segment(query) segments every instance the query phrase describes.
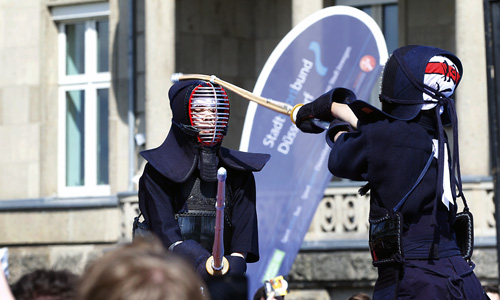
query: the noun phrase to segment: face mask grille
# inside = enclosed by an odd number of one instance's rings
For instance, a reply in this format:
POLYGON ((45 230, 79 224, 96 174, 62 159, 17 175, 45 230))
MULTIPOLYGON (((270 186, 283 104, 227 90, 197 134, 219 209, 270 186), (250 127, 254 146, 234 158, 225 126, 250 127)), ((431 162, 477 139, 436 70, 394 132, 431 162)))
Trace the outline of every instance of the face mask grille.
POLYGON ((208 86, 200 85, 195 88, 191 94, 189 101, 189 116, 192 126, 199 130, 198 137, 199 143, 205 146, 212 146, 221 142, 228 126, 229 114, 229 99, 224 89, 220 86, 207 83, 208 86))

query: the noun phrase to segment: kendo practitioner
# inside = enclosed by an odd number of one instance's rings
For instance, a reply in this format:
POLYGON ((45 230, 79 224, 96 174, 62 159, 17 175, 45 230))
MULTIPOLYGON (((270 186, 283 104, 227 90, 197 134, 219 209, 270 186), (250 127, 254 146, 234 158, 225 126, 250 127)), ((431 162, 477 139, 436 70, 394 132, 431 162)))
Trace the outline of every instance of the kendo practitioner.
POLYGON ((457 121, 454 102, 451 98, 463 74, 461 61, 450 52, 434 47, 411 45, 394 50, 384 69, 380 97, 382 104, 381 110, 364 101, 358 100, 352 91, 340 88, 332 90, 300 108, 296 116, 296 125, 304 132, 318 133, 324 131, 312 121, 318 119, 331 122, 326 135, 326 139, 331 148, 328 164, 329 171, 335 176, 369 183, 359 190, 361 194, 370 193, 369 231, 369 244, 374 266, 378 267, 378 277, 374 289, 373 300, 385 299, 487 299, 478 280, 473 271, 475 265, 469 260, 472 253, 472 218, 462 191, 459 163, 457 121), (451 151, 443 125, 452 125, 454 144, 451 151), (457 198, 462 198, 465 209, 457 214, 457 198))
POLYGON ((146 226, 161 239, 165 247, 187 258, 193 265, 200 276, 205 279, 210 278, 205 265, 212 252, 216 214, 217 172, 219 167, 224 167, 227 172, 225 189, 224 228, 224 256, 229 263, 229 271, 225 274, 244 276, 247 267, 246 263, 258 262, 259 256, 255 182, 253 172, 260 171, 269 159, 271 155, 242 152, 221 147, 221 143, 227 132, 230 108, 227 94, 221 86, 204 81, 190 80, 175 83, 169 90, 170 104, 173 116, 170 130, 163 144, 157 148, 140 153, 148 161, 139 182, 139 208, 144 217, 146 226))

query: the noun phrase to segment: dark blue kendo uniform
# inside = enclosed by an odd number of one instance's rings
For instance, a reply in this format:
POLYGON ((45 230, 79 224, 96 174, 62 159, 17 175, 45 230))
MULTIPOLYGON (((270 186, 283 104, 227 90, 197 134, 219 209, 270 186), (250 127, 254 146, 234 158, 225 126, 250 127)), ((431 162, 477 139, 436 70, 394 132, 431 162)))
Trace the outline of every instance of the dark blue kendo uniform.
MULTIPOLYGON (((175 137, 177 129, 173 126, 169 135, 163 144, 155 149, 142 152, 142 154, 148 161, 139 183, 139 206, 147 223, 153 232, 158 235, 166 247, 183 238, 175 215, 182 210, 187 199, 182 196, 182 186, 195 177, 199 177, 199 172, 196 168, 197 161, 196 156, 189 157, 186 153, 182 153, 175 137)), ((226 201, 226 206, 230 208, 230 226, 225 226, 225 233, 224 238, 226 255, 236 252, 248 253, 246 262, 255 262, 259 259, 255 185, 253 171, 260 171, 269 157, 258 154, 247 153, 221 148, 218 153, 220 160, 220 166, 227 168, 226 195, 231 195, 226 201)))
MULTIPOLYGON (((207 276, 201 257, 206 261, 208 253, 212 253, 215 221, 215 205, 217 189, 216 170, 223 166, 227 172, 224 217, 224 255, 230 256, 231 253, 246 253, 245 261, 249 263, 259 261, 258 230, 256 207, 256 190, 253 172, 260 171, 271 157, 267 154, 241 152, 221 147, 220 142, 213 146, 208 147, 198 142, 196 128, 190 125, 190 117, 187 104, 195 87, 208 85, 201 81, 190 80, 177 83, 170 89, 169 95, 173 116, 171 129, 162 145, 157 148, 141 152, 147 163, 139 182, 139 207, 149 229, 160 238, 165 247, 192 259, 202 276, 207 276), (177 246, 178 241, 184 242, 177 246)), ((236 264, 230 264, 229 274, 236 264)), ((237 268, 244 273, 246 266, 237 268)), ((234 259, 244 259, 237 257, 230 257, 234 259)))
MULTIPOLYGON (((382 102, 382 110, 356 98, 352 92, 338 89, 325 94, 309 104, 304 105, 297 113, 296 124, 304 132, 317 133, 323 131, 310 120, 313 118, 331 122, 326 137, 331 149, 328 165, 330 172, 338 177, 369 183, 359 191, 363 194, 370 190, 370 251, 379 275, 374 289, 373 300, 400 299, 486 299, 481 285, 473 271, 474 265, 470 260, 472 249, 471 234, 463 234, 457 225, 462 223, 463 217, 471 216, 462 191, 458 155, 458 142, 457 123, 454 101, 450 98, 462 75, 462 64, 456 56, 444 50, 432 47, 409 45, 395 50, 384 68, 380 98, 382 102), (347 104, 358 119, 356 131, 344 120, 333 118, 332 101, 347 104), (450 152, 443 124, 451 124, 453 131, 453 152, 450 152), (442 201, 443 191, 451 191, 449 210, 442 201), (466 208, 457 215, 457 200, 460 196, 466 208), (444 174, 447 168, 451 175, 448 179, 444 174), (344 131, 338 138, 334 141, 336 134, 344 131)), ((468 226, 468 233, 472 232, 471 222, 465 222, 468 226)))
MULTIPOLYGON (((454 233, 451 228, 456 212, 456 205, 450 205, 450 212, 442 203, 436 194, 437 160, 433 159, 420 184, 415 188, 401 208, 403 219, 403 248, 406 264, 405 268, 398 264, 379 266, 379 274, 373 299, 395 299, 393 294, 396 290, 398 299, 484 299, 482 288, 480 283, 473 273, 472 269, 464 259, 455 241, 454 233), (434 201, 439 201, 436 215, 438 226, 434 228, 432 221, 434 201)), ((412 187, 424 168, 432 152, 432 138, 435 138, 431 120, 421 117, 418 122, 410 122, 384 119, 370 124, 360 121, 356 132, 342 134, 332 146, 328 166, 333 175, 354 180, 370 182, 370 219, 377 219, 382 217, 395 207, 398 203, 412 187)))

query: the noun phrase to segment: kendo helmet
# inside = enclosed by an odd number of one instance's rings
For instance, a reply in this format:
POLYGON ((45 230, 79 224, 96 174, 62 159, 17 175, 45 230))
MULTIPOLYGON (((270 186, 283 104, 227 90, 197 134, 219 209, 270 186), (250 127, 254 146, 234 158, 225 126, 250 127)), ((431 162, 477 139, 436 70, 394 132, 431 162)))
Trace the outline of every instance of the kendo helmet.
POLYGON ((462 66, 460 60, 454 55, 444 50, 432 47, 422 46, 405 46, 394 51, 394 52, 386 64, 383 75, 380 99, 382 102, 382 110, 397 119, 406 120, 411 120, 419 113, 425 103, 437 98, 447 97, 439 94, 441 92, 425 84, 425 77, 428 72, 439 73, 449 81, 453 81, 455 86, 458 86, 462 73, 462 66), (435 57, 442 57, 447 58, 447 60, 432 62, 431 59, 435 57), (426 94, 431 97, 425 97, 426 94), (452 65, 448 65, 451 61, 452 65))
MULTIPOLYGON (((448 51, 433 47, 416 45, 409 45, 396 49, 385 64, 382 80, 381 91, 379 97, 383 107, 381 111, 363 101, 355 101, 350 106, 359 119, 373 118, 377 119, 386 118, 405 120, 411 120, 417 116, 422 109, 429 109, 439 102, 445 106, 449 99, 460 82, 463 72, 462 64, 458 58, 448 51)), ((444 107, 444 118, 448 124, 446 109, 444 107)))
POLYGON ((170 103, 173 115, 172 123, 179 128, 186 134, 196 137, 198 143, 202 146, 211 147, 219 144, 227 133, 230 108, 228 95, 222 86, 209 82, 197 80, 189 80, 176 82, 169 90, 169 95, 170 103))
MULTIPOLYGON (((420 111, 437 107, 434 112, 436 117, 438 148, 436 153, 445 153, 446 137, 442 126, 448 123, 452 125, 453 137, 453 151, 450 159, 445 160, 445 155, 438 155, 437 195, 443 196, 444 169, 450 169, 450 184, 452 189, 458 188, 458 195, 453 194, 453 199, 460 195, 465 201, 462 190, 459 161, 457 119, 454 100, 450 98, 461 80, 463 69, 460 60, 454 55, 447 51, 437 48, 426 46, 409 45, 399 48, 394 51, 384 68, 384 73, 382 79, 381 93, 379 97, 382 103, 382 111, 362 100, 358 100, 348 104, 351 109, 358 119, 367 122, 388 119, 407 121, 415 119, 420 111)), ((435 216, 438 200, 434 201, 433 215, 435 216)))

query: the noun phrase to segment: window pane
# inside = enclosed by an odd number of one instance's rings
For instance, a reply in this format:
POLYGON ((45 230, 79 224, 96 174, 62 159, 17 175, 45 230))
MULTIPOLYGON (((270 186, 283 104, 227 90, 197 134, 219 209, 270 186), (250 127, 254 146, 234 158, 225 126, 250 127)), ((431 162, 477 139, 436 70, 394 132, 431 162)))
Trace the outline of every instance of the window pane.
POLYGON ((359 9, 371 16, 372 14, 372 7, 370 6, 362 6, 360 7, 359 8, 359 9))
POLYGON ((398 8, 397 4, 392 4, 388 5, 384 5, 384 27, 383 31, 387 44, 388 52, 391 53, 398 47, 398 8))
POLYGON ((97 140, 97 169, 97 185, 105 185, 109 183, 109 172, 108 168, 109 162, 109 154, 108 121, 108 89, 98 89, 97 92, 97 134, 96 132, 97 140))
POLYGON ((66 75, 70 75, 83 74, 85 71, 84 65, 85 66, 85 25, 84 23, 79 23, 75 24, 69 24, 65 26, 66 28, 66 75))
POLYGON ((85 184, 84 179, 84 145, 85 141, 84 120, 85 115, 84 106, 84 98, 85 94, 83 90, 66 91, 66 174, 66 186, 81 186, 85 184))
POLYGON ((109 72, 109 63, 108 59, 109 55, 109 21, 96 21, 97 39, 97 72, 109 72))

